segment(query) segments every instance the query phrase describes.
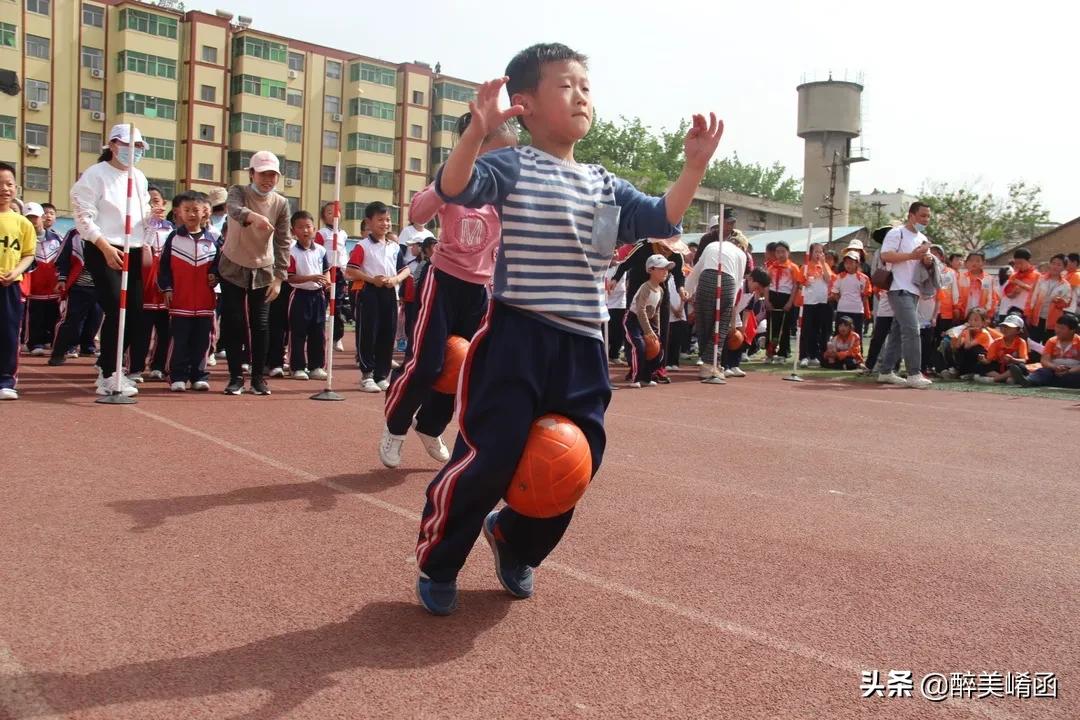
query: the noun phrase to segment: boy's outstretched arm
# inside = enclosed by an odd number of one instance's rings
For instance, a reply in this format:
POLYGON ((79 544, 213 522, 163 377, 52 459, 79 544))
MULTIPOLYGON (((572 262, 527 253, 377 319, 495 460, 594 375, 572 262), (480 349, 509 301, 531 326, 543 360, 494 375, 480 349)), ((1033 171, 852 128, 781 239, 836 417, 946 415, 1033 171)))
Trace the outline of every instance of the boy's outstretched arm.
POLYGON ((694 115, 691 126, 684 141, 685 164, 679 177, 665 195, 667 221, 673 225, 678 224, 693 200, 694 194, 702 179, 717 148, 723 133, 724 127, 723 121, 717 119, 715 113, 710 113, 708 125, 703 115, 694 115))
POLYGON ((485 137, 494 128, 523 112, 523 106, 516 105, 504 110, 499 109, 499 94, 509 78, 504 77, 486 82, 479 87, 475 101, 468 103, 472 118, 470 124, 449 156, 440 174, 437 187, 443 197, 455 197, 464 192, 472 176, 474 165, 485 137))

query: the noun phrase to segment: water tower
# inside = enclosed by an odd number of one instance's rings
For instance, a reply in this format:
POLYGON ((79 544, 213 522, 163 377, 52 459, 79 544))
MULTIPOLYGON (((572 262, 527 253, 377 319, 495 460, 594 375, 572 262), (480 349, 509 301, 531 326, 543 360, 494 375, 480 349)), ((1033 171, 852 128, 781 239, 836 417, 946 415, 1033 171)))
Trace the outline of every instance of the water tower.
POLYGON ((849 205, 849 177, 851 164, 867 159, 864 148, 852 148, 852 141, 861 134, 861 95, 863 88, 861 75, 854 81, 833 79, 831 73, 827 80, 804 82, 798 86, 798 136, 805 140, 803 203, 803 224, 820 227, 824 224, 847 225, 849 205))

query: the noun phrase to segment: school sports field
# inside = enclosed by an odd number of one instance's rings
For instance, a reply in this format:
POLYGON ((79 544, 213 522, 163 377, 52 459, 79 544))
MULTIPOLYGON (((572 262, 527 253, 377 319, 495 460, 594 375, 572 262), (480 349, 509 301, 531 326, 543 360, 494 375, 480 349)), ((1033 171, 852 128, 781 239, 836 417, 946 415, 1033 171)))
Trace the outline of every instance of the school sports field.
POLYGON ((384 470, 376 457, 383 397, 358 393, 356 371, 339 371, 345 403, 309 402, 319 383, 276 380, 271 398, 169 393, 163 384, 145 384, 134 407, 94 405, 87 358, 49 369, 35 357, 21 366, 20 401, 0 407, 5 439, 0 476, 0 718, 184 719, 357 718, 913 718, 1080 718, 1080 475, 1076 463, 1080 400, 979 393, 923 392, 829 378, 786 384, 777 373, 758 372, 722 387, 703 387, 684 369, 669 387, 616 391, 610 410, 608 454, 563 543, 539 571, 534 599, 513 602, 498 587, 487 546, 480 541, 460 579, 461 607, 452 618, 429 617, 413 600, 413 552, 424 489, 437 467, 411 437, 400 470, 384 470), (958 673, 952 692, 972 699, 927 700, 923 677, 958 673), (873 698, 875 670, 881 686, 902 694, 911 670, 911 697, 873 698), (1050 693, 1050 680, 1035 673, 1055 673, 1057 699, 1015 697, 1050 693))

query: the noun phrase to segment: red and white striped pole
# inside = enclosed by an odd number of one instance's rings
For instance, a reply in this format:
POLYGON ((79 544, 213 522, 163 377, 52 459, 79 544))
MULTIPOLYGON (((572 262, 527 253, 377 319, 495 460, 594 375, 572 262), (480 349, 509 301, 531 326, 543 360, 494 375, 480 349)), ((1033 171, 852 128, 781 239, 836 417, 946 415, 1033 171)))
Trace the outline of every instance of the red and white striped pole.
POLYGON ((124 380, 123 355, 125 329, 130 246, 131 242, 134 176, 133 172, 135 148, 134 135, 134 125, 129 122, 127 135, 129 150, 127 172, 127 188, 125 222, 120 289, 115 371, 112 379, 114 384, 109 395, 102 397, 97 401, 107 404, 133 404, 137 401, 132 397, 126 397, 122 395, 124 380))
POLYGON ((720 331, 722 304, 722 254, 720 244, 723 240, 725 205, 721 203, 719 213, 720 225, 718 229, 716 275, 716 286, 713 343, 713 378, 719 377, 719 359, 722 349, 720 345, 720 331))
POLYGON ((335 197, 333 205, 333 219, 330 258, 330 289, 327 321, 324 334, 325 358, 327 376, 324 390, 312 395, 310 399, 318 400, 339 401, 344 400, 343 396, 333 391, 332 386, 334 350, 333 334, 336 315, 336 283, 338 268, 338 248, 340 224, 340 194, 341 154, 339 150, 335 174, 335 197))

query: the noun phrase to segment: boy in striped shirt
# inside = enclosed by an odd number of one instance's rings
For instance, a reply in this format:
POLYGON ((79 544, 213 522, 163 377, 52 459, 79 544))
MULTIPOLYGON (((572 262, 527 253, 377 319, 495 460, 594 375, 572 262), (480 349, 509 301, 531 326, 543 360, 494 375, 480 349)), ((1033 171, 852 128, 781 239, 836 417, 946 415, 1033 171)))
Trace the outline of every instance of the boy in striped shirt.
POLYGON ((648 197, 599 166, 577 164, 573 147, 590 129, 593 111, 585 57, 560 44, 543 44, 524 49, 508 65, 506 77, 484 83, 470 106, 472 121, 436 178, 435 189, 446 202, 472 207, 497 206, 502 220, 501 247, 495 265, 492 302, 466 357, 459 383, 459 433, 451 459, 429 486, 417 545, 417 595, 422 605, 432 614, 447 615, 457 607, 456 577, 481 529, 493 550, 499 583, 514 597, 527 598, 533 593, 533 571, 556 545, 569 524, 573 511, 548 519, 528 518, 508 508, 490 512, 503 496, 518 463, 534 420, 545 413, 563 414, 581 429, 591 448, 593 472, 599 467, 605 444, 603 421, 610 391, 601 325, 607 318, 603 276, 617 241, 630 242, 649 237, 669 237, 680 232, 679 223, 721 138, 723 123, 696 115, 684 143, 686 167, 664 198, 648 197), (493 128, 515 116, 531 135, 532 145, 498 150, 479 157, 480 145, 493 128), (499 109, 499 93, 505 84, 513 107, 499 109))

